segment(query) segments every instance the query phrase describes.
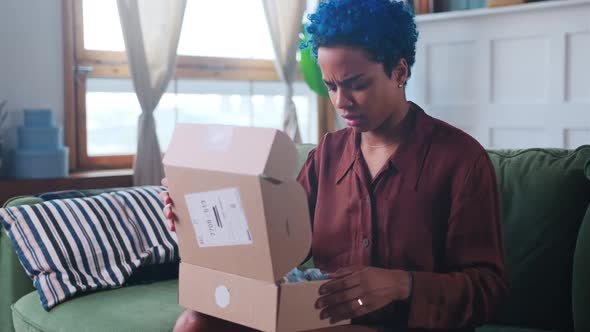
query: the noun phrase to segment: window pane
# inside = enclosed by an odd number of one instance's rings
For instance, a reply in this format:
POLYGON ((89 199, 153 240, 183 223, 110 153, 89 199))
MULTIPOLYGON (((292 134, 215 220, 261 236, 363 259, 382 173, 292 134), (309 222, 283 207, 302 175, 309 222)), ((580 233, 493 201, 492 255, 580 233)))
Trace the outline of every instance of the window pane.
MULTIPOLYGON (((178 54, 182 55, 239 58, 274 59, 274 54, 261 0, 188 0, 179 43, 178 54)), ((83 0, 84 41, 85 49, 94 50, 121 51, 125 50, 117 8, 116 0, 83 0)))
POLYGON ((125 49, 123 37, 118 14, 117 4, 116 0, 83 0, 83 15, 84 45, 85 49, 92 50, 119 51, 124 51, 125 49))
MULTIPOLYGON (((120 79, 101 79, 93 78, 87 80, 86 105, 87 137, 87 152, 88 156, 122 155, 135 154, 136 148, 138 120, 141 110, 130 80, 120 79)), ((160 145, 168 144, 170 137, 165 134, 173 130, 176 121, 174 115, 176 103, 174 94, 169 92, 164 94, 154 114, 157 124, 157 132, 160 139, 160 145)))
POLYGON ((89 156, 114 155, 120 155, 131 154, 135 152, 134 142, 137 135, 137 120, 140 113, 139 106, 134 93, 128 92, 94 92, 88 91, 86 95, 87 125, 87 151, 89 156))
MULTIPOLYGON (((196 80, 172 81, 167 91, 162 98, 154 114, 157 125, 157 132, 162 150, 165 151, 170 141, 176 122, 212 124, 225 124, 247 126, 267 127, 281 129, 283 120, 284 84, 277 82, 215 81, 196 80)), ((86 103, 87 133, 87 150, 89 156, 134 154, 136 150, 137 124, 141 111, 130 80, 92 78, 87 81, 86 103)), ((293 99, 297 107, 298 121, 303 142, 317 143, 317 100, 315 94, 303 83, 299 82, 294 85, 295 95, 293 99)))
POLYGON ((261 0, 188 0, 178 49, 178 54, 184 55, 241 58, 274 59, 274 54, 271 39, 269 34, 263 7, 261 0))

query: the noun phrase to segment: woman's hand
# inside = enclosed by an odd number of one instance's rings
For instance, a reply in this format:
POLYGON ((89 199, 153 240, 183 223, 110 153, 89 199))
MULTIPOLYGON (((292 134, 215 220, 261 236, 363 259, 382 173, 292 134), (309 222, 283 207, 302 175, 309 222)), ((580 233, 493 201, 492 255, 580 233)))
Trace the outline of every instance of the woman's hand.
POLYGON ((329 276, 331 280, 320 287, 320 297, 316 303, 317 309, 323 309, 320 314, 321 319, 329 319, 332 324, 340 321, 359 317, 378 310, 395 301, 407 300, 411 292, 411 276, 407 271, 393 270, 362 266, 342 268, 329 276))
MULTIPOLYGON (((159 195, 159 200, 165 204, 165 206, 163 210, 164 216, 169 220, 170 226, 170 230, 174 232, 175 230, 175 225, 174 223, 177 219, 173 209, 174 204, 170 196, 168 191, 162 191, 159 195)), ((166 187, 167 188, 168 186, 168 182, 166 178, 164 178, 161 182, 162 186, 166 187)))

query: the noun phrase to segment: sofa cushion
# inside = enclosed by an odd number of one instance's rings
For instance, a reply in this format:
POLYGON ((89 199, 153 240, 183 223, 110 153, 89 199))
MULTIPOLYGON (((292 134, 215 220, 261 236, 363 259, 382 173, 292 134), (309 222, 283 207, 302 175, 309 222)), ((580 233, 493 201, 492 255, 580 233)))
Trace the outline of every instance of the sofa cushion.
POLYGON ((558 332, 556 331, 543 330, 539 329, 521 328, 513 326, 498 326, 490 325, 488 326, 484 326, 476 329, 476 332, 558 332))
POLYGON ((38 291, 44 308, 48 310, 67 299, 84 292, 122 286, 141 266, 174 262, 178 260, 178 252, 175 234, 168 230, 166 221, 161 212, 162 204, 157 197, 162 187, 143 187, 108 193, 86 198, 55 200, 32 205, 0 209, 0 221, 11 239, 20 261, 28 275, 33 278, 35 287, 38 291))
POLYGON ((10 207, 24 205, 29 205, 33 204, 42 203, 43 199, 37 197, 31 196, 17 196, 12 198, 11 198, 4 202, 4 206, 2 207, 10 207))
POLYGON ((95 196, 100 194, 124 190, 128 189, 128 187, 121 187, 117 188, 95 189, 71 190, 66 190, 40 193, 33 196, 46 201, 58 199, 79 198, 95 196))
MULTIPOLYGON (((576 331, 590 331, 590 316, 588 313, 590 309, 590 206, 587 211, 579 232, 574 259, 572 297, 573 295, 573 305, 574 325, 576 331)), ((590 178, 590 174, 587 176, 590 178)))
POLYGON ((72 331, 98 332, 107 331, 131 331, 152 332, 171 331, 177 318, 184 309, 177 305, 177 280, 169 280, 143 285, 139 285, 112 290, 97 292, 75 298, 58 306, 49 312, 44 311, 38 300, 37 294, 33 292, 23 297, 12 306, 13 319, 16 331, 43 332, 72 331))
POLYGON ((510 152, 496 151, 489 152, 496 171, 500 187, 503 210, 503 229, 506 259, 511 295, 503 307, 499 320, 501 324, 565 331, 573 330, 572 315, 572 264, 578 231, 590 200, 590 183, 584 174, 586 162, 590 159, 590 146, 583 146, 573 151, 554 149, 530 149, 510 152))

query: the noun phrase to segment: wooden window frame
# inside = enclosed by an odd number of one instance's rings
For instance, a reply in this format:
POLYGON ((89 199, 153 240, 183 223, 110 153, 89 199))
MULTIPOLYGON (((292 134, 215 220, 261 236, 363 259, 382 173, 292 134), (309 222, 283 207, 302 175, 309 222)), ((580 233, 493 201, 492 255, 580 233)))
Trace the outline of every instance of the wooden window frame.
MULTIPOLYGON (((83 0, 62 0, 64 22, 63 26, 64 46, 64 109, 65 142, 70 148, 70 171, 118 168, 131 168, 133 161, 134 155, 88 156, 87 149, 86 110, 86 81, 88 77, 99 78, 131 78, 125 52, 121 52, 86 50, 84 47, 83 0), (90 72, 84 68, 91 68, 90 72)), ((259 81, 275 81, 279 79, 272 60, 242 59, 189 56, 179 56, 173 80, 180 79, 240 80, 259 81)), ((330 120, 326 121, 326 110, 329 104, 324 98, 318 96, 318 129, 320 138, 326 131, 334 130, 330 120)), ((298 80, 303 79, 298 75, 298 80)))

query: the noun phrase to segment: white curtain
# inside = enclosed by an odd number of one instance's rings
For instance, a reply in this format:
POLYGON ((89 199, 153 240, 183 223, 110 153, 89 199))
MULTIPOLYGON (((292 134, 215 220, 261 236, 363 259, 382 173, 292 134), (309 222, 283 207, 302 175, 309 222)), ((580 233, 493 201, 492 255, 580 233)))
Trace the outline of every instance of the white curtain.
POLYGON ((118 9, 134 88, 142 110, 138 123, 138 138, 137 151, 134 161, 134 185, 146 185, 159 184, 164 176, 161 153, 156 132, 156 126, 153 113, 161 98, 175 70, 177 48, 186 4, 186 0, 118 0, 118 9))
POLYGON ((275 53, 275 66, 279 75, 281 80, 285 82, 286 88, 283 129, 297 144, 301 142, 300 132, 299 131, 295 104, 292 99, 293 95, 293 82, 295 78, 297 68, 296 53, 299 42, 299 34, 302 29, 302 20, 303 14, 306 8, 306 0, 263 0, 266 18, 270 33, 275 53))

